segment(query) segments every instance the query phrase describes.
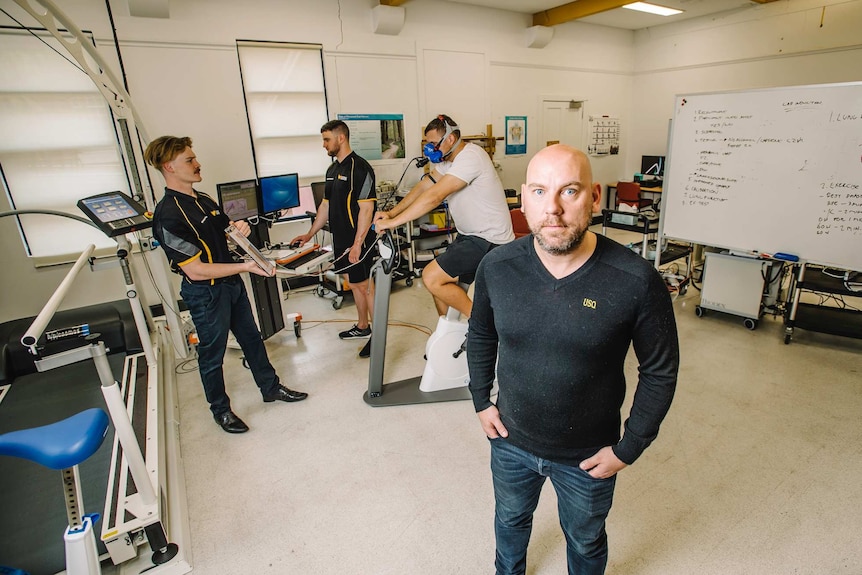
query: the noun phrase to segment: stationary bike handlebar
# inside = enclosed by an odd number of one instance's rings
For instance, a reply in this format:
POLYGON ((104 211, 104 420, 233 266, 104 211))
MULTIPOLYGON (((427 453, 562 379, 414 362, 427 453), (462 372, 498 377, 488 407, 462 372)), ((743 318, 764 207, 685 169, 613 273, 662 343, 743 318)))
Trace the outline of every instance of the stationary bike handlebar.
POLYGON ((380 254, 379 264, 383 267, 383 271, 389 275, 396 266, 399 255, 399 253, 392 231, 387 229, 380 233, 377 238, 378 250, 380 254))

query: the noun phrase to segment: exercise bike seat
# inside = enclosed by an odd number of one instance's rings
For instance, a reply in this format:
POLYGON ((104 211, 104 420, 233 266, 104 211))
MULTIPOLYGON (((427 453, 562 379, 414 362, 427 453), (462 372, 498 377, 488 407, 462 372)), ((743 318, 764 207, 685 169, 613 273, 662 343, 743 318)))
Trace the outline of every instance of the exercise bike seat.
POLYGON ((43 426, 0 434, 0 454, 27 459, 49 468, 60 470, 72 467, 85 461, 99 449, 107 432, 109 420, 107 415, 101 408, 91 408, 63 420, 43 426))

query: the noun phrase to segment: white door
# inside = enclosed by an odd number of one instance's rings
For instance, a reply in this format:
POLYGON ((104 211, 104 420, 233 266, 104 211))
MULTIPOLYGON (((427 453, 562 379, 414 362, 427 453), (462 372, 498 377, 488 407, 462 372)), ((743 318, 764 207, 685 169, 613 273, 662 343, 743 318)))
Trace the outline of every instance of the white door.
POLYGON ((543 100, 542 117, 542 131, 540 137, 540 147, 544 147, 552 143, 563 143, 579 149, 585 149, 585 137, 583 123, 583 104, 574 109, 570 107, 570 100, 543 100))

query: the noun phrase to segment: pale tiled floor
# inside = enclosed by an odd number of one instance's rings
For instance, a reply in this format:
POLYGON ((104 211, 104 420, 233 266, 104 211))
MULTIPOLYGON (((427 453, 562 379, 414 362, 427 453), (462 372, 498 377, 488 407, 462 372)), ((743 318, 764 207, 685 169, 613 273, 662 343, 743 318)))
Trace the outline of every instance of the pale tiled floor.
MULTIPOLYGON (((305 322, 300 340, 289 329, 266 342, 272 359, 287 386, 310 392, 310 399, 298 404, 263 404, 237 352, 229 350, 225 365, 234 409, 251 427, 249 434, 228 436, 212 422, 196 372, 180 376, 178 383, 181 418, 181 441, 188 495, 194 574, 493 574, 493 503, 488 448, 469 401, 374 409, 363 402, 369 363, 355 355, 363 342, 340 342, 336 333, 354 323, 356 311, 349 299, 338 312, 326 300, 307 293, 293 293, 285 303, 288 311, 301 311, 305 322)), ((740 318, 711 314, 699 320, 693 312, 700 294, 692 288, 675 302, 683 358, 677 395, 657 441, 636 464, 621 472, 609 522, 610 574, 660 575, 793 573, 798 574, 862 574, 862 374, 862 341, 797 331, 791 346, 784 345, 781 321, 766 316, 755 331, 744 329, 740 318)), ((547 485, 535 519, 528 574, 565 574, 565 544, 557 522, 553 490, 547 485)), ((390 327, 385 382, 421 375, 426 334, 411 327, 390 327)), ((421 280, 410 287, 397 282, 391 300, 390 321, 412 322, 433 328, 437 317, 421 280)), ((631 385, 636 381, 636 364, 631 353, 626 371, 631 385)))

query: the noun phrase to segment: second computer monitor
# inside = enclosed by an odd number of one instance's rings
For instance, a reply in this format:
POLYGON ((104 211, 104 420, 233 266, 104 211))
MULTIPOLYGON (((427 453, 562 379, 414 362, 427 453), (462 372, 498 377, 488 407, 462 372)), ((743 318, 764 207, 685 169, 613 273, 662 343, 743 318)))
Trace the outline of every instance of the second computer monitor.
POLYGON ((259 215, 257 183, 255 179, 218 184, 217 188, 219 204, 223 212, 228 216, 231 221, 245 220, 259 215))
POLYGON ((261 215, 273 214, 285 210, 298 207, 300 204, 298 173, 281 175, 260 177, 260 192, 261 202, 260 211, 261 215))
POLYGON ((642 156, 642 160, 640 173, 645 176, 663 177, 665 160, 665 156, 642 156))

